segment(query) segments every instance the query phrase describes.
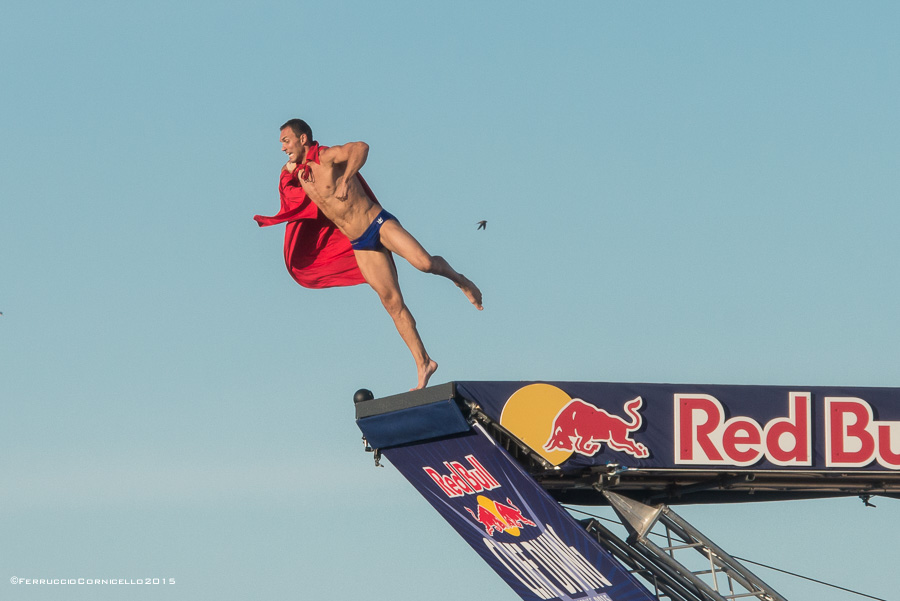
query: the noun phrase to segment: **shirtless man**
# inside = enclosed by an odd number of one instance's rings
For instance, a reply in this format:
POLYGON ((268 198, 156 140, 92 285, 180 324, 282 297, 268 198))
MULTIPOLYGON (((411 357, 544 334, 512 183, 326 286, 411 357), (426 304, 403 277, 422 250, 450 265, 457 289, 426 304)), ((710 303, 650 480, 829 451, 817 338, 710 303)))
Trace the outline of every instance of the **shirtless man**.
POLYGON ((413 236, 402 227, 399 222, 366 194, 357 175, 366 160, 369 147, 365 142, 353 142, 320 150, 308 125, 303 120, 293 119, 283 125, 280 131, 282 150, 290 157, 284 169, 292 173, 299 163, 298 180, 308 196, 351 242, 356 260, 363 277, 378 295, 416 361, 418 379, 416 389, 424 388, 438 367, 425 349, 416 327, 416 323, 402 297, 395 266, 390 253, 394 253, 402 257, 418 270, 443 276, 455 283, 478 310, 483 310, 481 292, 470 280, 453 269, 443 257, 430 255, 413 236))

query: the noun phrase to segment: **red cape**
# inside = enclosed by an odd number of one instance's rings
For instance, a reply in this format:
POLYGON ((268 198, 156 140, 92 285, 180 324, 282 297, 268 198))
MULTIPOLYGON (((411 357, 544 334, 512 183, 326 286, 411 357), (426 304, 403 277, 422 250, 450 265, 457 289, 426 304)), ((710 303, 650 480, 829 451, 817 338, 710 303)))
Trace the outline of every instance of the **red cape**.
MULTIPOLYGON (((270 217, 258 215, 253 217, 261 227, 285 223, 284 256, 287 269, 297 283, 308 288, 321 288, 358 285, 365 282, 356 262, 349 239, 326 217, 321 213, 315 203, 310 200, 300 185, 297 174, 303 166, 299 165, 291 172, 282 169, 279 186, 281 209, 278 214, 270 217)), ((327 148, 314 143, 307 155, 307 161, 319 162, 318 152, 327 148)), ((372 200, 377 203, 374 195, 362 177, 358 175, 362 187, 372 200)))

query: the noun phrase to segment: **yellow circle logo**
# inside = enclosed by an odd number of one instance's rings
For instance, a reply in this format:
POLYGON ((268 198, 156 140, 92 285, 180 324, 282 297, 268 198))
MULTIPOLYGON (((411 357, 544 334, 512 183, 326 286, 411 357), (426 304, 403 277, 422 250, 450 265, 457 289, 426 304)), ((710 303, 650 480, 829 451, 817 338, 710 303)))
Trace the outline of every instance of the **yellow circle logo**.
POLYGON ((562 390, 549 384, 538 383, 525 386, 514 393, 506 403, 501 414, 500 424, 529 446, 534 451, 553 465, 559 465, 571 457, 573 451, 559 450, 544 450, 544 446, 553 434, 554 420, 561 410, 573 399, 562 390))

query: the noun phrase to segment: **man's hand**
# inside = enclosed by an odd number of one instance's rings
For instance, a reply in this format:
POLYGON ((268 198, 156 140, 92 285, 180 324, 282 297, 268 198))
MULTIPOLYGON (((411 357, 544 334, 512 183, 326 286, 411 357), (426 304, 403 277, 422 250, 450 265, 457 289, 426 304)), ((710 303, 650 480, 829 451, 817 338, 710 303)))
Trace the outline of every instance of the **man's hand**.
POLYGON ((349 187, 347 184, 347 178, 342 176, 337 184, 335 190, 335 196, 338 200, 345 201, 348 197, 349 191, 349 187))

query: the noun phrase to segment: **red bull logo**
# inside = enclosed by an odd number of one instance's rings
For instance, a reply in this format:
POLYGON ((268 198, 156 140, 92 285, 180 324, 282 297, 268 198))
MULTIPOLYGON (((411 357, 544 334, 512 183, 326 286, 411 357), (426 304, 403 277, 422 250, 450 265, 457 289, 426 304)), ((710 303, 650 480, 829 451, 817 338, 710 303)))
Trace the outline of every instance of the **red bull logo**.
POLYGON ((572 397, 564 390, 551 384, 535 383, 517 388, 504 403, 499 424, 552 466, 560 466, 574 457, 596 457, 595 461, 633 466, 639 461, 640 465, 709 466, 747 467, 764 462, 771 468, 870 468, 900 471, 900 419, 895 406, 878 407, 885 402, 883 393, 868 401, 854 396, 830 396, 827 388, 821 392, 784 390, 785 405, 771 398, 772 390, 711 387, 705 392, 679 392, 678 387, 657 385, 646 393, 632 385, 620 388, 608 385, 594 393, 581 382, 571 385, 590 401, 572 397), (735 398, 730 406, 708 393, 717 390, 735 398), (759 408, 751 402, 756 393, 767 396, 759 408), (593 396, 610 396, 615 403, 601 402, 593 396), (657 393, 665 389, 665 399, 657 393))
POLYGON ((881 421, 874 419, 873 409, 865 400, 857 398, 825 397, 826 464, 830 467, 860 467, 869 465, 874 461, 886 468, 894 470, 900 469, 900 421, 881 421))
POLYGON ((507 504, 496 502, 480 494, 477 498, 478 505, 477 513, 466 507, 466 511, 478 522, 484 527, 487 535, 493 537, 493 533, 506 533, 516 537, 520 535, 520 528, 527 526, 536 526, 536 524, 525 517, 509 498, 506 499, 507 504))
POLYGON ((617 453, 626 453, 638 459, 648 458, 651 452, 646 446, 634 439, 634 433, 643 426, 643 419, 639 411, 643 405, 643 399, 638 397, 625 403, 623 409, 624 418, 579 399, 574 399, 561 389, 550 384, 538 383, 528 385, 518 390, 507 400, 501 415, 501 424, 533 450, 553 465, 560 465, 576 453, 587 456, 593 456, 605 448, 617 453))
POLYGON ((593 456, 606 444, 613 450, 626 453, 638 458, 649 457, 649 451, 646 446, 633 440, 631 434, 642 426, 643 420, 638 411, 644 403, 640 396, 624 404, 624 412, 630 417, 629 421, 579 399, 573 399, 561 409, 554 419, 551 435, 542 448, 547 451, 561 450, 574 452, 588 456, 593 456))
POLYGON ((702 394, 674 394, 674 417, 675 463, 687 465, 724 465, 745 466, 752 465, 764 457, 772 463, 782 466, 808 466, 812 464, 811 393, 789 393, 788 416, 775 418, 763 425, 747 416, 736 416, 726 419, 726 409, 717 398, 702 394))
POLYGON ((427 466, 423 467, 424 470, 447 496, 453 498, 499 488, 501 485, 472 454, 464 457, 472 467, 468 468, 458 461, 444 462, 444 466, 450 474, 442 474, 433 468, 427 466))
MULTIPOLYGON (((812 392, 790 392, 787 404, 787 416, 774 418, 765 423, 760 423, 750 417, 737 415, 727 419, 725 407, 716 397, 699 394, 675 394, 675 464, 750 466, 763 459, 778 466, 813 466, 813 435, 812 392)), ((900 469, 900 421, 875 420, 872 407, 863 399, 852 397, 824 397, 824 421, 825 466, 831 468, 861 468, 876 462, 883 467, 894 470, 900 469)))

